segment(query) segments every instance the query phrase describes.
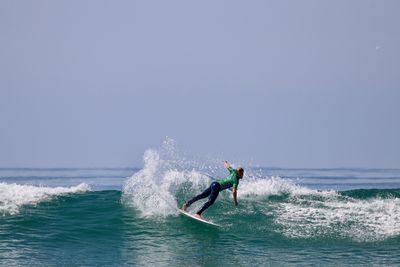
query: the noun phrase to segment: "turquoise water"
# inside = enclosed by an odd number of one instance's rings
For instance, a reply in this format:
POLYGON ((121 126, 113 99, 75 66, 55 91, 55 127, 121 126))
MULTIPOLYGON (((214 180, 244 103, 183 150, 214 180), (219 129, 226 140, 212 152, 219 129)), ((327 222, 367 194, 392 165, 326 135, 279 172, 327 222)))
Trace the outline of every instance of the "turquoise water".
MULTIPOLYGON (((204 215, 209 219, 224 226, 218 229, 206 226, 178 214, 174 208, 206 187, 211 181, 204 171, 214 176, 222 176, 226 174, 222 166, 210 167, 189 166, 162 157, 155 151, 145 154, 145 166, 140 169, 0 169, 0 266, 170 266, 332 266, 344 265, 361 266, 400 266, 400 170, 374 169, 307 169, 247 168, 246 176, 239 186, 239 206, 235 209, 229 192, 222 192, 216 202, 204 215)), ((201 203, 194 203, 192 211, 200 207, 201 203)))
POLYGON ((263 214, 261 206, 285 200, 272 200, 257 204, 243 203, 243 205, 251 206, 253 210, 229 212, 220 212, 230 206, 229 201, 219 201, 208 215, 225 227, 221 229, 207 227, 180 216, 170 216, 163 218, 142 218, 136 211, 121 204, 121 191, 109 190, 66 195, 39 204, 34 207, 30 206, 24 207, 17 215, 8 215, 0 217, 0 252, 2 266, 40 265, 89 266, 146 265, 144 266, 165 265, 179 266, 187 264, 192 266, 261 265, 349 265, 393 265, 400 264, 399 247, 400 240, 399 235, 377 240, 353 240, 351 236, 340 236, 340 229, 350 227, 353 222, 348 222, 349 225, 336 225, 332 232, 325 233, 316 228, 310 237, 286 237, 281 231, 281 226, 274 223, 274 216, 263 214))

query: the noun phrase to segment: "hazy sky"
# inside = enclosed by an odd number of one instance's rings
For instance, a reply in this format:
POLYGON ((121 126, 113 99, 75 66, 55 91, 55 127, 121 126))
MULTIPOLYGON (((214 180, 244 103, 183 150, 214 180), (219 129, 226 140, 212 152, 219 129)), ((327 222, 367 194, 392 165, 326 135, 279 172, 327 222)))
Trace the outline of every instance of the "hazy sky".
POLYGON ((200 158, 220 157, 257 165, 289 167, 400 167, 400 1, 379 0, 309 1, 232 1, 104 1, 100 0, 86 1, 30 1, 0 0, 0 167, 91 167, 142 166, 142 154, 148 148, 159 147, 167 135, 173 138, 181 151, 200 158))

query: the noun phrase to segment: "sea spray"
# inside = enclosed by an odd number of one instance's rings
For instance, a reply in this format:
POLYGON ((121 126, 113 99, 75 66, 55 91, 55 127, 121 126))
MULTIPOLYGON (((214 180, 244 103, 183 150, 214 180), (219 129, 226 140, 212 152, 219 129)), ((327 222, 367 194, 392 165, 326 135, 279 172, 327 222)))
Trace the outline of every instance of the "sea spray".
POLYGON ((149 149, 144 154, 144 167, 127 180, 123 187, 123 202, 139 210, 142 216, 146 217, 151 216, 163 216, 163 217, 177 213, 176 209, 179 205, 176 195, 179 190, 186 185, 190 184, 190 188, 199 190, 208 184, 209 179, 207 176, 193 170, 188 171, 184 170, 179 170, 181 166, 176 159, 170 160, 167 158, 161 159, 159 150, 149 149))

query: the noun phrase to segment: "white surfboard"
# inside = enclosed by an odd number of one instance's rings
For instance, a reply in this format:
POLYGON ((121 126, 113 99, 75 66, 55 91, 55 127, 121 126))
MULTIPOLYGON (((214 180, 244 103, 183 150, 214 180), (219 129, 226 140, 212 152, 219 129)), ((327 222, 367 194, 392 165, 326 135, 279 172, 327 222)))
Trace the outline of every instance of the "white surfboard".
POLYGON ((220 225, 206 220, 195 216, 195 215, 185 211, 181 209, 178 209, 179 212, 184 215, 190 218, 194 219, 198 221, 206 224, 209 225, 217 227, 223 227, 220 225))

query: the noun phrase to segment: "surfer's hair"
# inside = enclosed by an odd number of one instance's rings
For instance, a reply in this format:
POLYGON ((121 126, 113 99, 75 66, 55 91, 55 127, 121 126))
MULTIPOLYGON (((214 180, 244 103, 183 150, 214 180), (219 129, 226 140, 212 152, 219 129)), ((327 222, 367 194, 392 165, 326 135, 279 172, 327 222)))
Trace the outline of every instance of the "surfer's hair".
POLYGON ((240 178, 242 178, 244 174, 244 169, 243 168, 239 166, 240 167, 237 167, 236 171, 240 174, 240 178))

